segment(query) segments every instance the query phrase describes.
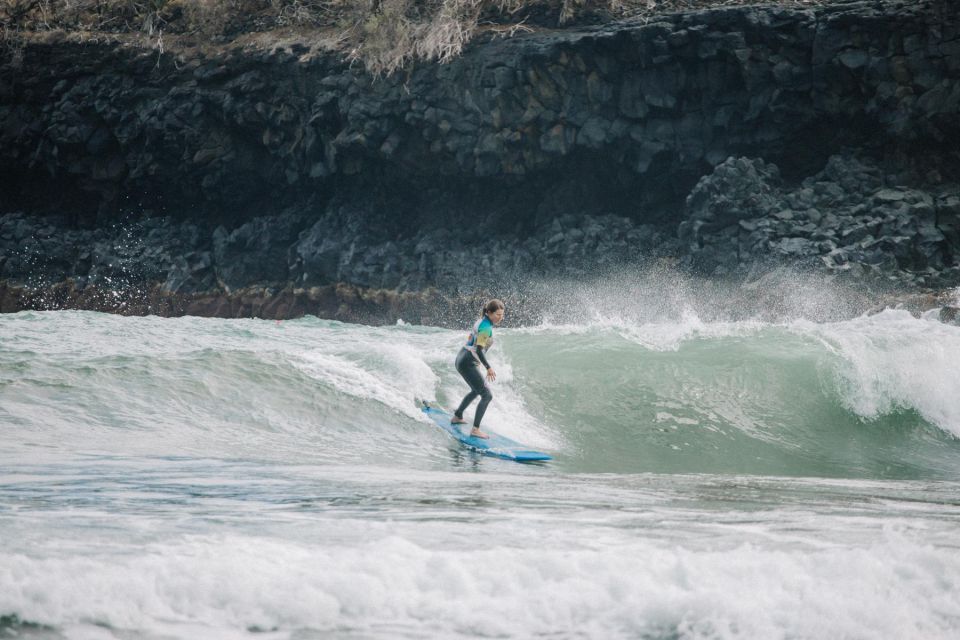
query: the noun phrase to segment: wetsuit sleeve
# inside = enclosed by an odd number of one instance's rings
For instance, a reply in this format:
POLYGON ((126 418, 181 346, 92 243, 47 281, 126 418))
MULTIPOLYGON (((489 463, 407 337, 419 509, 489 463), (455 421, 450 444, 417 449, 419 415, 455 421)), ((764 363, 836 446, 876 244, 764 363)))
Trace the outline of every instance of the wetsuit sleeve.
POLYGON ((489 369, 490 366, 486 359, 484 352, 492 343, 493 332, 489 322, 483 322, 478 327, 476 335, 476 352, 478 358, 485 368, 489 369))
POLYGON ((485 368, 490 369, 490 366, 485 357, 484 352, 484 348, 477 345, 476 352, 478 358, 485 368))

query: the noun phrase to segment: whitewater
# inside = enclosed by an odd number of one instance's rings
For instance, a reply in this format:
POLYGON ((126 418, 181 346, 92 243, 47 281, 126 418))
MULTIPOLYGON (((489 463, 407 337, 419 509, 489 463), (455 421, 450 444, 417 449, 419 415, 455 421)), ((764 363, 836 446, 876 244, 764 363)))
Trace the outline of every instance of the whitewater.
POLYGON ((463 448, 417 411, 417 397, 451 407, 467 390, 452 364, 466 331, 420 326, 411 319, 380 328, 311 318, 284 321, 130 317, 71 311, 0 314, 0 636, 44 639, 609 638, 679 639, 956 638, 960 623, 960 328, 898 310, 842 318, 791 308, 733 319, 690 306, 638 315, 621 305, 557 306, 535 324, 510 327, 509 314, 490 357, 499 375, 484 426, 554 456, 550 464, 523 464, 481 456, 463 448))

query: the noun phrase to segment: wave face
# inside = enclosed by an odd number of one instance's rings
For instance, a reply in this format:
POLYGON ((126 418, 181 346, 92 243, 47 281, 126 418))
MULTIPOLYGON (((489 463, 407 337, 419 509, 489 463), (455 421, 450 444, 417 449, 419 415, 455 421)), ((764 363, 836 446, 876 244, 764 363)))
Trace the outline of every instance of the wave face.
POLYGON ((465 332, 401 324, 375 328, 306 318, 294 321, 133 318, 78 312, 0 314, 0 635, 40 638, 268 638, 272 640, 512 637, 669 639, 955 637, 960 628, 960 572, 955 541, 960 519, 960 329, 895 310, 849 320, 788 318, 721 319, 693 307, 673 315, 646 303, 631 308, 584 307, 579 315, 548 313, 538 326, 499 329, 491 359, 499 374, 485 426, 554 455, 548 465, 525 465, 473 455, 417 412, 415 398, 434 398, 449 408, 467 391, 452 364, 465 332))
MULTIPOLYGON (((762 475, 879 478, 954 478, 960 475, 960 395, 954 391, 960 376, 960 329, 897 311, 841 322, 704 322, 692 315, 675 322, 638 324, 602 317, 589 322, 500 330, 492 357, 500 374, 485 424, 496 431, 555 454, 557 467, 574 472, 736 473, 762 475)), ((415 398, 436 399, 450 408, 467 390, 451 364, 463 332, 404 325, 376 328, 309 319, 279 323, 247 320, 125 318, 79 313, 5 316, 2 361, 3 422, 17 427, 15 447, 151 455, 213 455, 230 458, 270 456, 288 461, 428 465, 441 437, 415 409, 415 398)))
POLYGON ((539 420, 556 427, 567 446, 576 452, 577 467, 594 471, 708 472, 877 478, 956 474, 957 440, 960 435, 960 399, 951 390, 960 375, 960 330, 916 319, 905 312, 886 312, 876 316, 823 325, 804 321, 775 325, 756 322, 702 324, 695 317, 673 324, 538 328, 509 339, 512 363, 521 395, 539 420))

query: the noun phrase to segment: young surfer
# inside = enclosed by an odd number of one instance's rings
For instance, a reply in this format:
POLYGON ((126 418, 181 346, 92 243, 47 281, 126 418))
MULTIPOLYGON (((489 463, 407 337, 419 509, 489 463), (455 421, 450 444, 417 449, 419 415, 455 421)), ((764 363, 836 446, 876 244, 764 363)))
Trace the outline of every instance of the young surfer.
POLYGON ((482 317, 474 324, 466 343, 458 353, 455 367, 468 384, 471 390, 464 398, 451 420, 451 424, 462 424, 466 422, 463 418, 463 414, 467 407, 479 396, 481 400, 476 410, 470 436, 484 438, 490 437, 480 430, 480 425, 487 407, 492 399, 492 394, 478 368, 481 364, 486 370, 486 379, 493 382, 496 378, 496 373, 486 360, 485 352, 493 345, 493 326, 500 324, 504 316, 504 303, 497 299, 492 299, 483 306, 482 317))

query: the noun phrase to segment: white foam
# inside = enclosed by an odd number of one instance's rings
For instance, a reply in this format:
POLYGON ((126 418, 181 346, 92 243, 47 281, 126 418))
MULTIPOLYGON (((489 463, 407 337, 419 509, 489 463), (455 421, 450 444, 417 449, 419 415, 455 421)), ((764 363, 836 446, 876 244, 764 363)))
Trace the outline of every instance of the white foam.
MULTIPOLYGON (((441 388, 451 404, 455 405, 470 390, 454 368, 454 361, 463 333, 434 330, 425 334, 408 327, 391 327, 382 329, 364 328, 326 340, 317 340, 318 346, 300 356, 300 366, 304 371, 341 392, 362 399, 375 400, 402 414, 426 421, 415 406, 414 398, 435 399, 441 388)), ((560 449, 563 445, 555 432, 532 416, 514 385, 513 369, 508 359, 505 346, 500 345, 489 355, 499 377, 491 385, 495 398, 484 419, 484 424, 501 434, 533 447, 560 449)), ((476 400, 470 411, 476 409, 476 400)))
MULTIPOLYGON (((564 442, 558 432, 538 420, 528 409, 522 395, 516 389, 514 384, 513 368, 504 354, 498 356, 490 355, 491 364, 497 373, 497 380, 488 383, 494 397, 485 414, 483 424, 499 434, 515 440, 531 447, 558 450, 564 448, 564 442)), ((450 399, 449 411, 453 411, 464 396, 469 392, 469 388, 458 374, 444 389, 445 396, 450 399)), ((475 400, 464 414, 470 420, 480 400, 475 400)))
POLYGON ((912 409, 945 431, 960 437, 960 397, 956 386, 960 376, 960 329, 933 320, 917 319, 905 311, 888 310, 881 313, 844 322, 821 324, 798 322, 792 325, 793 330, 816 338, 842 360, 835 373, 843 402, 854 412, 866 419, 873 419, 899 409, 912 409))
POLYGON ((528 637, 532 634, 587 637, 778 638, 955 638, 960 617, 960 556, 950 550, 927 547, 892 531, 870 546, 778 549, 745 544, 731 549, 701 550, 659 544, 636 538, 605 545, 513 547, 498 544, 496 538, 483 540, 478 549, 431 548, 393 534, 353 545, 312 545, 233 535, 190 537, 175 543, 150 545, 136 552, 42 557, 0 552, 0 609, 31 621, 64 628, 93 623, 183 637, 185 629, 208 629, 204 637, 221 637, 253 627, 283 631, 353 629, 364 637, 396 637, 377 628, 394 628, 417 637, 487 636, 528 637))
POLYGON ((676 323, 662 323, 624 327, 619 332, 624 339, 654 351, 678 351, 685 341, 701 339, 719 339, 754 335, 768 325, 756 321, 716 322, 705 323, 694 314, 685 314, 682 320, 676 323))
POLYGON ((515 330, 522 334, 563 336, 584 335, 599 332, 613 333, 628 341, 650 350, 663 352, 679 350, 683 343, 692 340, 750 336, 771 325, 758 321, 747 320, 741 321, 719 321, 705 322, 693 311, 688 309, 683 312, 677 321, 638 322, 630 318, 596 313, 590 321, 576 324, 555 324, 551 322, 544 322, 537 326, 515 330))
POLYGON ((452 332, 400 324, 389 327, 368 327, 335 324, 327 326, 300 328, 290 351, 291 362, 306 373, 342 393, 364 400, 376 401, 399 413, 416 418, 420 417, 413 402, 416 397, 430 399, 434 397, 440 382, 435 370, 440 360, 449 361, 451 369, 456 341, 452 332), (302 344, 307 341, 311 346, 304 351, 302 344))
POLYGON ((381 403, 398 412, 413 416, 417 416, 413 401, 415 396, 429 396, 435 385, 433 372, 421 361, 407 361, 407 369, 401 377, 379 368, 367 368, 344 357, 332 354, 308 353, 302 356, 302 361, 294 364, 301 367, 303 371, 342 393, 364 400, 373 400, 381 403))

